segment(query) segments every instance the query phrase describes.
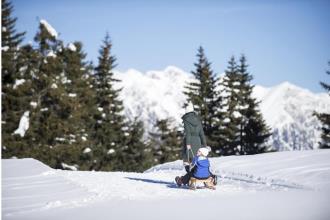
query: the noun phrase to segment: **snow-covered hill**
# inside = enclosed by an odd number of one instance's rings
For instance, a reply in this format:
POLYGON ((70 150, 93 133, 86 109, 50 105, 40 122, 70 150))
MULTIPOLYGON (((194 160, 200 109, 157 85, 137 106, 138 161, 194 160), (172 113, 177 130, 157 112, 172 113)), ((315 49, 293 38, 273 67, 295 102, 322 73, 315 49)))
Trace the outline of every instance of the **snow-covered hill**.
MULTIPOLYGON (((316 94, 287 82, 285 82, 271 88, 267 88, 260 86, 256 86, 254 90, 254 96, 261 101, 260 107, 268 125, 272 128, 273 134, 270 140, 270 144, 275 148, 281 150, 289 150, 312 149, 317 148, 318 143, 320 136, 320 123, 313 114, 314 111, 323 112, 330 112, 330 98, 326 93, 316 94)), ((173 66, 169 66, 162 71, 150 71, 143 73, 133 69, 123 72, 115 71, 115 76, 123 81, 119 85, 123 88, 122 97, 126 110, 126 114, 131 118, 138 117, 144 121, 146 131, 151 131, 157 119, 173 118, 176 125, 181 125, 182 107, 186 98, 183 93, 185 84, 191 79, 191 75, 178 68, 173 66)))
POLYGON ((248 156, 235 156, 216 158, 211 158, 211 168, 218 177, 217 190, 199 189, 194 191, 183 188, 177 188, 173 181, 175 176, 184 174, 181 160, 152 167, 144 173, 68 171, 51 169, 40 162, 33 159, 16 159, 2 160, 2 219, 7 220, 16 219, 33 220, 78 219, 82 220, 93 219, 157 219, 161 220, 176 219, 219 219, 234 220, 238 219, 251 220, 261 219, 274 220, 308 220, 312 219, 325 220, 330 218, 330 211, 328 207, 330 200, 330 150, 317 150, 311 151, 280 152, 248 156))

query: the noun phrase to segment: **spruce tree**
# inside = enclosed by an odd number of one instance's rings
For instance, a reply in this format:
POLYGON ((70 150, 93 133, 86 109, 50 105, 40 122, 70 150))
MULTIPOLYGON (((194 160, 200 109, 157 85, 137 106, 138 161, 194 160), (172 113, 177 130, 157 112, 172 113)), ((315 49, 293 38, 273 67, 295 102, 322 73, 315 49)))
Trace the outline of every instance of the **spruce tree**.
POLYGON ((240 131, 239 122, 240 124, 241 115, 237 108, 239 106, 240 92, 239 88, 240 86, 240 79, 238 71, 238 66, 234 56, 232 56, 228 63, 228 66, 225 72, 225 75, 222 79, 220 83, 220 89, 222 102, 223 104, 220 111, 223 118, 221 126, 219 129, 221 130, 219 138, 219 142, 221 143, 221 148, 218 154, 221 155, 229 155, 238 154, 240 142, 239 141, 240 131))
POLYGON ((116 58, 111 54, 112 44, 109 36, 107 33, 99 52, 98 64, 95 69, 94 80, 94 87, 96 91, 95 106, 93 114, 94 120, 95 122, 93 127, 94 131, 92 137, 95 142, 95 148, 94 152, 97 159, 93 167, 96 170, 121 170, 125 161, 120 159, 125 147, 125 135, 128 136, 129 134, 123 130, 127 130, 127 126, 124 120, 123 111, 123 104, 119 97, 121 89, 115 88, 115 84, 120 81, 113 77, 113 68, 117 65, 115 64, 116 58))
POLYGON ((240 77, 240 90, 241 94, 240 113, 242 115, 240 125, 240 154, 252 154, 263 153, 268 151, 267 140, 271 134, 269 128, 266 124, 259 109, 259 103, 256 99, 252 97, 252 94, 254 86, 250 84, 253 77, 248 73, 247 68, 246 58, 243 54, 240 59, 240 64, 238 70, 240 77))
POLYGON ((33 108, 31 108, 30 127, 27 133, 27 138, 30 140, 31 156, 55 168, 65 168, 65 164, 75 165, 78 169, 78 156, 81 151, 80 147, 77 143, 77 139, 74 128, 70 121, 74 109, 73 105, 75 97, 71 96, 67 90, 67 85, 72 83, 68 79, 64 59, 63 50, 65 49, 62 42, 57 39, 57 34, 45 20, 40 20, 39 30, 35 37, 36 47, 36 54, 33 58, 33 62, 37 64, 34 73, 32 86, 33 94, 32 98, 33 108))
POLYGON ((247 70, 246 58, 243 54, 238 65, 237 65, 234 57, 231 57, 229 64, 224 77, 221 83, 222 88, 221 93, 224 105, 221 111, 225 117, 223 121, 224 125, 222 129, 224 144, 223 143, 221 154, 225 155, 253 154, 265 152, 267 148, 266 141, 271 134, 263 119, 259 109, 259 103, 256 99, 252 97, 253 85, 251 85, 252 75, 249 74, 247 70))
POLYGON ((221 116, 218 111, 221 103, 219 97, 216 87, 217 87, 218 80, 217 78, 211 69, 211 64, 206 57, 203 48, 199 47, 197 55, 198 60, 195 64, 196 70, 192 72, 194 80, 187 85, 185 93, 187 96, 187 101, 193 104, 197 113, 201 119, 205 135, 207 139, 207 144, 214 149, 219 147, 217 137, 217 132, 218 124, 220 121, 221 116))
POLYGON ((31 79, 28 73, 28 69, 31 64, 26 60, 27 56, 26 52, 30 52, 31 47, 28 45, 22 47, 21 45, 25 32, 17 32, 15 27, 17 18, 13 17, 13 7, 11 1, 4 0, 2 3, 2 32, 1 41, 2 47, 1 60, 2 92, 2 157, 7 158, 14 156, 19 156, 23 150, 25 140, 20 137, 13 135, 19 124, 21 118, 25 112, 29 112, 29 102, 31 79))
POLYGON ((182 142, 182 138, 178 131, 175 127, 173 129, 170 125, 174 122, 169 120, 171 119, 165 119, 161 120, 157 120, 155 127, 155 131, 150 133, 151 140, 150 143, 153 148, 154 154, 154 159, 156 163, 160 164, 180 159, 181 147, 182 142))
POLYGON ((2 0, 2 31, 1 42, 2 52, 1 56, 2 60, 2 85, 4 89, 10 84, 14 84, 18 70, 16 65, 17 63, 17 56, 16 56, 19 51, 19 46, 23 40, 25 32, 17 32, 15 27, 17 19, 12 15, 13 11, 13 6, 11 2, 7 0, 2 0))
MULTIPOLYGON (((71 142, 67 150, 66 154, 73 149, 73 154, 77 148, 78 154, 76 160, 71 162, 79 165, 79 170, 89 170, 93 163, 93 149, 94 143, 91 138, 92 132, 92 125, 94 124, 92 112, 93 112, 94 106, 93 98, 95 98, 95 94, 92 85, 92 80, 91 73, 92 67, 89 63, 85 61, 86 55, 83 51, 82 43, 78 42, 74 42, 65 47, 62 48, 59 54, 62 58, 64 68, 62 74, 65 74, 65 79, 61 78, 64 83, 65 92, 70 99, 67 99, 68 103, 66 103, 70 111, 70 115, 67 121, 68 130, 73 131, 69 136, 71 142)), ((65 157, 61 159, 65 161, 65 157)))
POLYGON ((119 159, 122 161, 122 165, 120 168, 121 170, 138 172, 142 172, 154 165, 153 159, 152 150, 147 144, 145 140, 143 140, 144 130, 143 126, 143 122, 136 118, 131 122, 130 122, 127 131, 125 128, 125 145, 119 159))
MULTIPOLYGON (((319 143, 319 147, 322 149, 329 149, 330 147, 330 114, 328 113, 316 113, 316 115, 321 122, 322 123, 322 127, 321 142, 319 143)), ((330 96, 330 85, 324 82, 320 82, 321 85, 328 93, 330 96)), ((330 71, 326 71, 327 74, 330 75, 330 71)), ((328 61, 328 64, 330 68, 330 61, 328 61)))

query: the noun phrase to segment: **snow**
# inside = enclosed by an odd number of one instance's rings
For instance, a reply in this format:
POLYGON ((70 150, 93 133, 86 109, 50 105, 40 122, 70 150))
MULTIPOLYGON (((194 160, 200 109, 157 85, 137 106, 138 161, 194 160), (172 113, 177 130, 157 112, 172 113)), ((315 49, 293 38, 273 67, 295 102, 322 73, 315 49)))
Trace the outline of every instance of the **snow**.
POLYGON ((9 50, 9 46, 4 46, 3 48, 2 46, 2 51, 8 51, 9 50))
MULTIPOLYGON (((176 219, 187 219, 187 212, 191 220, 200 219, 253 220, 257 219, 278 220, 295 220, 328 219, 330 215, 328 207, 330 200, 330 150, 316 150, 312 151, 301 151, 272 153, 248 156, 235 156, 215 158, 211 158, 211 168, 218 177, 217 190, 198 189, 194 191, 176 187, 174 181, 175 176, 185 174, 180 160, 156 166, 143 173, 117 172, 91 172, 60 170, 51 169, 35 159, 2 159, 2 217, 9 220, 22 219, 47 219, 51 220, 60 219, 88 219, 157 219, 161 220, 176 219)), ((64 164, 69 167, 76 167, 64 164)))
POLYGON ((22 137, 24 137, 27 130, 28 130, 29 126, 29 116, 30 112, 29 111, 25 111, 20 120, 18 128, 15 130, 13 134, 18 134, 22 137))
POLYGON ((39 110, 42 112, 47 111, 48 111, 48 108, 46 107, 39 110))
POLYGON ((37 106, 37 102, 31 101, 30 104, 33 108, 36 108, 37 106))
MULTIPOLYGON (((73 171, 77 171, 77 167, 76 166, 68 165, 64 163, 61 163, 62 167, 65 169, 72 170, 73 171)), ((58 201, 55 202, 58 203, 58 201)))
POLYGON ((238 118, 242 117, 241 113, 237 112, 239 111, 235 111, 234 110, 233 115, 235 118, 238 118))
POLYGON ((276 149, 283 150, 287 150, 314 149, 318 147, 318 143, 320 140, 320 121, 313 115, 314 111, 319 112, 329 112, 330 106, 330 101, 329 96, 325 93, 314 94, 308 90, 300 88, 288 82, 284 82, 276 86, 269 88, 264 88, 260 86, 256 86, 252 94, 261 102, 260 108, 267 123, 272 129, 273 134, 270 139, 270 141, 276 149))
POLYGON ((98 109, 98 111, 102 112, 103 110, 103 108, 101 107, 96 108, 98 109))
POLYGON ((24 82, 25 84, 25 79, 16 79, 15 82, 14 86, 13 84, 13 89, 16 89, 18 86, 23 84, 24 82))
POLYGON ((55 38, 59 37, 58 36, 58 33, 57 32, 46 20, 42 19, 40 20, 40 24, 41 24, 45 27, 49 34, 55 38))
POLYGON ((64 142, 65 140, 65 138, 57 137, 54 139, 57 141, 64 142))
POLYGON ((132 121, 135 117, 139 117, 144 123, 146 134, 150 131, 152 131, 157 119, 165 119, 169 117, 174 119, 175 124, 181 124, 181 117, 184 112, 183 105, 186 99, 185 95, 183 93, 187 81, 191 80, 190 74, 189 74, 178 68, 173 66, 169 66, 162 71, 158 70, 154 70, 143 73, 133 69, 130 69, 125 72, 114 71, 114 77, 121 80, 121 83, 118 83, 118 88, 123 88, 120 98, 124 101, 125 113, 132 121))
POLYGON ((6 27, 2 27, 2 31, 5 32, 7 31, 6 27))
POLYGON ((57 58, 56 57, 56 53, 55 55, 54 50, 53 52, 52 50, 48 52, 46 56, 49 57, 57 58))
POLYGON ((58 87, 56 83, 53 83, 51 86, 52 89, 57 89, 58 87))
POLYGON ((69 93, 68 96, 71 97, 76 97, 78 95, 75 93, 69 93))
POLYGON ((108 150, 107 154, 111 154, 115 153, 115 150, 112 148, 108 150))
POLYGON ((89 148, 85 148, 83 152, 84 154, 92 152, 91 151, 91 149, 89 148))
POLYGON ((81 137, 82 141, 87 141, 87 138, 83 136, 81 137))
POLYGON ((231 121, 230 118, 226 118, 222 121, 225 123, 229 123, 231 121))
POLYGON ((76 47, 73 43, 69 43, 67 47, 68 47, 68 49, 74 52, 76 51, 76 47))

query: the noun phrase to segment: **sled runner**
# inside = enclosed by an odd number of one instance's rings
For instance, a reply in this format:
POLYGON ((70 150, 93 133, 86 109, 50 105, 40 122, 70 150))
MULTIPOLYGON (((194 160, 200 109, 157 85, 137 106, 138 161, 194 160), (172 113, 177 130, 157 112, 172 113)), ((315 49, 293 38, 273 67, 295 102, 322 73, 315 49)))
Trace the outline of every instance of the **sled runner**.
POLYGON ((204 184, 205 187, 210 189, 215 190, 216 188, 214 184, 214 180, 212 176, 208 177, 210 178, 204 179, 198 179, 194 177, 191 177, 189 181, 189 189, 195 190, 197 185, 201 183, 204 184))

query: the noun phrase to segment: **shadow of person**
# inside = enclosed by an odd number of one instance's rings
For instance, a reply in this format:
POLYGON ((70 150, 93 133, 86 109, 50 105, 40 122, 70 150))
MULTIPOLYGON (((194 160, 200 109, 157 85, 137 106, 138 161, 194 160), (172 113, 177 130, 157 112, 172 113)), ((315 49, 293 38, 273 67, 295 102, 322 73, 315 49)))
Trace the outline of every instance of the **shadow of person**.
MULTIPOLYGON (((126 177, 125 178, 127 179, 136 181, 140 181, 149 183, 158 184, 163 184, 167 186, 169 188, 178 188, 177 184, 173 182, 158 180, 148 179, 142 178, 126 177)), ((184 188, 186 187, 181 187, 184 188)))
POLYGON ((155 180, 142 178, 126 177, 124 178, 137 181, 140 181, 149 183, 162 184, 171 185, 174 183, 172 182, 165 181, 159 180, 155 180))

